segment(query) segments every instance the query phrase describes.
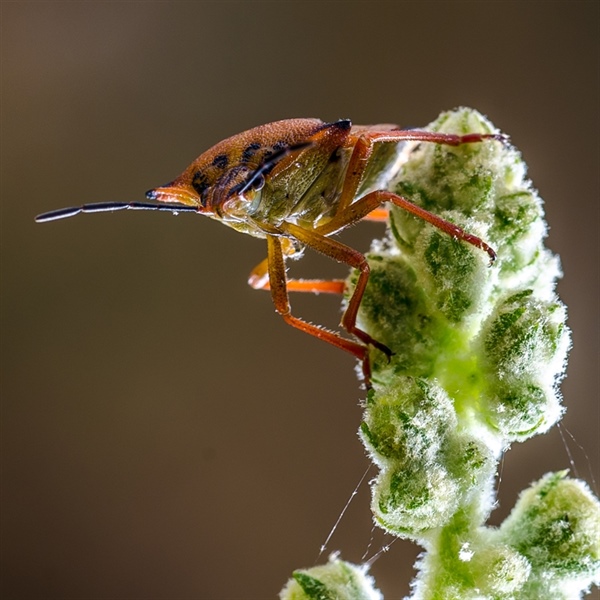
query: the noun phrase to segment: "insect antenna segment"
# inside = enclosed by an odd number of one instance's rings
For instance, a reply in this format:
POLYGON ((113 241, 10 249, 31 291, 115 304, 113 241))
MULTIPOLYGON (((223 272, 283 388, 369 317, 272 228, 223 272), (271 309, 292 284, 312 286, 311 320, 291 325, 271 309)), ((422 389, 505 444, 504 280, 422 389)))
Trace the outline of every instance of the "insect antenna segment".
POLYGON ((169 212, 175 214, 182 212, 198 212, 196 207, 184 205, 163 205, 139 202, 104 202, 102 203, 92 203, 74 207, 59 209, 41 214, 35 217, 35 221, 39 223, 47 222, 75 216, 79 214, 86 213, 113 212, 123 210, 143 210, 169 212))

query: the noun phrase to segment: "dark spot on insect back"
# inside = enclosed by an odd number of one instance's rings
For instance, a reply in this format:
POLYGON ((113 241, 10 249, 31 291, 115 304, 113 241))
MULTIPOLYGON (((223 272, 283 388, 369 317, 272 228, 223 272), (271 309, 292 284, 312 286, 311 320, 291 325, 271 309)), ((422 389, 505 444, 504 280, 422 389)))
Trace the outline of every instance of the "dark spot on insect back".
POLYGON ((206 175, 203 171, 199 170, 194 175, 192 181, 192 186, 201 198, 202 194, 209 188, 210 184, 206 175))
POLYGON ((225 169, 227 166, 229 162, 229 157, 225 154, 220 154, 216 156, 215 157, 212 162, 212 165, 220 169, 225 169))
MULTIPOLYGON (((271 157, 275 155, 281 158, 283 155, 285 150, 289 147, 288 144, 280 140, 275 143, 271 148, 266 149, 263 153, 260 158, 260 162, 264 163, 268 162, 271 157)), ((273 164, 271 168, 275 165, 273 164)))
POLYGON ((257 150, 261 148, 261 144, 257 142, 253 142, 248 145, 242 152, 241 161, 243 163, 250 161, 252 157, 256 154, 257 150))

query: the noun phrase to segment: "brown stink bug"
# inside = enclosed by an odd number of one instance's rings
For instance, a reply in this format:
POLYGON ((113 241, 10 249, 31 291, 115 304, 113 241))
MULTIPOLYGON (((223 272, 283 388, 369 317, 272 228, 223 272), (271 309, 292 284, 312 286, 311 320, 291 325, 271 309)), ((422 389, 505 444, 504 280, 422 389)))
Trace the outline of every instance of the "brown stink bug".
POLYGON ((392 351, 356 326, 356 317, 369 277, 369 265, 363 254, 330 237, 363 219, 383 220, 388 213, 382 206, 389 202, 428 222, 454 238, 471 244, 488 253, 491 261, 495 260, 495 252, 481 239, 384 188, 396 171, 400 149, 404 142, 427 142, 454 146, 491 140, 504 141, 502 134, 481 134, 455 135, 416 130, 402 130, 393 125, 355 126, 347 119, 329 123, 316 119, 289 119, 256 127, 220 142, 202 154, 178 177, 170 183, 147 192, 147 198, 164 203, 101 203, 57 210, 40 215, 36 220, 42 222, 73 216, 77 214, 131 209, 200 213, 216 219, 237 230, 267 240, 267 258, 254 268, 248 282, 254 289, 270 289, 276 311, 291 325, 350 353, 362 362, 365 383, 369 386, 370 372, 367 346, 373 346, 391 357, 392 351), (287 291, 343 293, 344 281, 306 280, 287 279, 284 259, 300 255, 305 246, 358 270, 357 280, 341 321, 342 327, 359 341, 350 340, 292 315, 287 291))

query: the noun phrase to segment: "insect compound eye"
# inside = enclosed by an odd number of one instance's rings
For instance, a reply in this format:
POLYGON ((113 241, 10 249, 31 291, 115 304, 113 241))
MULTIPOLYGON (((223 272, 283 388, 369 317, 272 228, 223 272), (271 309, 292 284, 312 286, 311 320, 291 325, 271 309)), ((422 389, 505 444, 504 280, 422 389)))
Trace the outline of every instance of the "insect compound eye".
POLYGON ((251 178, 248 183, 248 189, 251 189, 255 191, 259 191, 264 187, 265 183, 265 178, 260 172, 251 178))

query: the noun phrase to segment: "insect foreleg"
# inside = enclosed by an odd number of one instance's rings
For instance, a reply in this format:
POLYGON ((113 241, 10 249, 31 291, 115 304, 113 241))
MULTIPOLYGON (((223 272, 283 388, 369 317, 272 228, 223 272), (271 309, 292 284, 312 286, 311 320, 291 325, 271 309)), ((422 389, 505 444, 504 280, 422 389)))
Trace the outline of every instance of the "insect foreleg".
POLYGON ((362 361, 365 384, 370 386, 370 367, 366 347, 350 340, 346 339, 335 333, 316 326, 292 315, 288 296, 284 257, 280 238, 273 235, 267 235, 268 257, 268 271, 271 295, 277 312, 283 317, 285 321, 294 327, 329 343, 350 353, 362 361))
POLYGON ((305 229, 292 223, 284 222, 279 226, 282 230, 313 249, 341 263, 345 264, 358 270, 358 278, 353 292, 348 302, 347 308, 342 318, 341 324, 345 329, 366 344, 371 345, 383 352, 390 358, 392 351, 387 347, 356 326, 357 313, 368 281, 370 270, 369 265, 364 255, 334 239, 326 237, 315 231, 305 229))

